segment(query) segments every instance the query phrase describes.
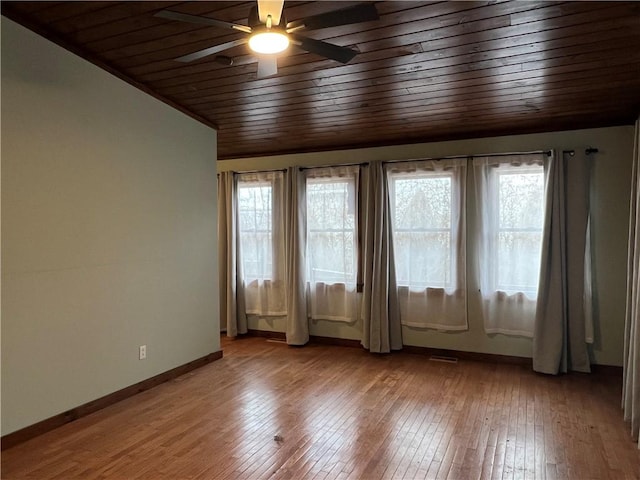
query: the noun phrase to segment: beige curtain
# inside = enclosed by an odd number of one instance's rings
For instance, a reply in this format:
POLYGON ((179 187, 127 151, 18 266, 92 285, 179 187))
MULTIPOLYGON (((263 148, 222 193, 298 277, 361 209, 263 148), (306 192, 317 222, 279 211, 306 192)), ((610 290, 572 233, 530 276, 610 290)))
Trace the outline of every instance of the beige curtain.
POLYGON ((543 373, 554 374, 570 371, 590 372, 590 363, 587 347, 585 322, 591 318, 590 314, 585 315, 584 307, 591 304, 585 301, 585 279, 585 273, 591 270, 585 266, 589 260, 587 248, 589 213, 590 157, 577 151, 574 158, 565 152, 559 159, 556 154, 546 162, 548 170, 545 189, 546 205, 543 236, 542 257, 533 339, 533 370, 543 373))
POLYGON ((240 252, 237 225, 237 198, 236 194, 237 182, 234 172, 221 172, 218 177, 218 256, 220 299, 220 321, 222 326, 226 325, 227 336, 232 337, 247 333, 247 322, 242 284, 242 270, 239 256, 240 252))
POLYGON ((309 340, 309 328, 307 310, 307 302, 305 294, 306 286, 305 270, 306 266, 305 258, 306 240, 306 214, 305 180, 298 167, 288 167, 286 174, 285 203, 284 225, 285 229, 285 283, 287 306, 286 341, 291 345, 305 345, 309 340))
POLYGON ((627 297, 623 367, 624 374, 622 404, 625 420, 631 423, 631 432, 634 439, 638 440, 638 448, 640 448, 639 432, 640 428, 640 118, 635 125, 631 197, 630 206, 630 220, 628 254, 627 289, 627 297))
POLYGON ((381 162, 375 162, 362 167, 362 189, 361 214, 363 215, 361 240, 363 251, 362 259, 364 283, 363 287, 362 310, 363 330, 362 345, 371 352, 385 353, 402 348, 402 335, 393 256, 393 248, 388 189, 381 162))

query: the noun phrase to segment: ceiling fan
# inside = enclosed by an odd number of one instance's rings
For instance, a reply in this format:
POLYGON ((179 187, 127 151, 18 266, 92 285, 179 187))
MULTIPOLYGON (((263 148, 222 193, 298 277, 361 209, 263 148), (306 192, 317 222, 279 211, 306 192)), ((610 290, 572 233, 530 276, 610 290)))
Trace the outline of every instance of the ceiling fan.
POLYGON ((245 37, 201 50, 175 59, 180 62, 189 62, 248 43, 250 48, 258 58, 258 79, 277 74, 277 55, 283 52, 292 44, 312 53, 343 63, 349 62, 358 52, 349 48, 306 37, 297 32, 365 22, 379 19, 378 13, 373 3, 362 4, 312 16, 291 22, 287 22, 283 12, 284 0, 257 0, 257 5, 252 7, 249 13, 247 25, 236 24, 207 17, 182 13, 170 10, 162 10, 156 13, 155 17, 234 30, 248 34, 245 37))

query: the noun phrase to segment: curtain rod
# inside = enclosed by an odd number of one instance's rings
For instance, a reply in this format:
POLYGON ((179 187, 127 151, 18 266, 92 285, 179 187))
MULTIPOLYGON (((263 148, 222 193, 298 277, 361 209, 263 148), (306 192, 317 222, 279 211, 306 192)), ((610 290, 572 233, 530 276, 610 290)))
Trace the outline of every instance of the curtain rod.
MULTIPOLYGON (((534 150, 536 151, 514 152, 510 152, 486 154, 459 155, 443 157, 432 157, 412 159, 394 160, 390 160, 382 161, 383 164, 392 163, 408 162, 430 160, 434 161, 454 159, 480 157, 487 156, 491 157, 500 156, 533 154, 543 154, 547 156, 551 156, 552 152, 551 150, 534 150)), ((330 167, 368 165, 370 162, 363 162, 361 163, 353 163, 329 165, 315 167, 300 167, 300 171, 315 168, 326 168, 330 167)), ((597 148, 588 147, 585 151, 586 154, 599 153, 597 148)), ((563 153, 568 153, 572 155, 575 153, 572 149, 568 151, 563 151, 563 153)))
POLYGON ((494 153, 490 154, 478 155, 479 154, 470 155, 471 157, 494 156, 507 156, 514 155, 537 154, 543 154, 547 156, 551 156, 552 153, 551 150, 535 150, 537 151, 516 152, 494 153))
MULTIPOLYGON (((585 154, 588 155, 599 152, 598 148, 588 147, 585 150, 585 154)), ((565 153, 571 155, 569 156, 574 156, 575 154, 575 150, 564 150, 562 151, 563 155, 565 153)))
POLYGON ((428 161, 437 161, 453 159, 458 159, 463 158, 467 159, 471 157, 471 155, 455 155, 457 156, 439 157, 426 157, 410 159, 390 160, 382 161, 383 164, 401 163, 405 162, 428 161))
MULTIPOLYGON (((538 151, 518 152, 511 152, 486 154, 461 155, 442 157, 431 157, 414 159, 398 160, 390 160, 382 161, 383 164, 392 163, 408 162, 430 160, 434 161, 454 159, 490 156, 504 156, 513 155, 536 154, 543 154, 547 156, 551 155, 551 150, 536 150, 538 151)), ((355 163, 348 163, 306 167, 299 167, 300 171, 319 168, 342 167, 367 165, 371 162, 357 162, 355 163)), ((237 174, 252 173, 286 172, 287 168, 279 169, 257 170, 238 171, 232 170, 232 172, 237 174)), ((599 152, 598 148, 588 147, 584 150, 587 155, 599 152)), ((575 154, 575 150, 563 150, 562 153, 567 153, 572 156, 575 154)))
POLYGON ((275 169, 255 170, 247 170, 241 171, 231 170, 232 173, 237 174, 241 174, 262 173, 281 172, 285 172, 288 170, 285 168, 281 168, 279 169, 275 169))
POLYGON ((328 168, 335 167, 343 167, 356 166, 367 165, 370 163, 368 162, 359 162, 355 163, 337 164, 320 166, 304 167, 299 167, 299 170, 302 171, 310 169, 328 168))
POLYGON ((543 154, 548 156, 552 155, 550 150, 542 151, 544 150, 536 150, 538 151, 516 152, 495 153, 489 154, 482 154, 460 155, 441 157, 432 157, 412 159, 402 160, 393 160, 383 161, 383 164, 392 163, 410 162, 419 161, 440 161, 445 160, 460 159, 462 158, 467 159, 475 157, 482 157, 489 156, 487 157, 504 156, 514 155, 535 154, 543 154))

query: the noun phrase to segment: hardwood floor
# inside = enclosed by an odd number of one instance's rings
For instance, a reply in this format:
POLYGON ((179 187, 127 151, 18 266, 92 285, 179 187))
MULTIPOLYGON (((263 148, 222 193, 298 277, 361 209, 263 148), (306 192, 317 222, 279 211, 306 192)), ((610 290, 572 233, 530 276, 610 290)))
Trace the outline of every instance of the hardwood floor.
POLYGON ((549 377, 536 374, 521 366, 463 361, 454 364, 430 361, 424 356, 412 354, 373 355, 356 348, 316 345, 296 348, 258 338, 223 341, 224 358, 188 374, 3 452, 2 479, 360 479, 396 478, 401 479, 547 478, 596 479, 640 478, 640 455, 620 412, 620 380, 602 374, 549 377))

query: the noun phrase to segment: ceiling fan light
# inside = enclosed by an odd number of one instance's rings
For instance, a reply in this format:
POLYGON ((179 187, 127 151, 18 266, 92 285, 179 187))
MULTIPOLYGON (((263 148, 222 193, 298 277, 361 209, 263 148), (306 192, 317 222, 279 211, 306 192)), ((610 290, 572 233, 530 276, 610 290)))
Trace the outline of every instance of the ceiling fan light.
POLYGON ((249 47, 255 52, 261 54, 274 54, 279 53, 287 49, 289 45, 289 40, 286 34, 271 30, 266 31, 261 31, 252 35, 249 40, 249 47))

